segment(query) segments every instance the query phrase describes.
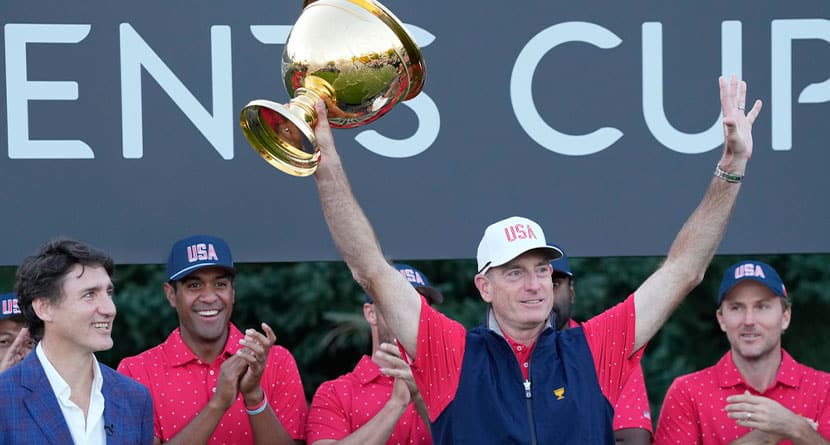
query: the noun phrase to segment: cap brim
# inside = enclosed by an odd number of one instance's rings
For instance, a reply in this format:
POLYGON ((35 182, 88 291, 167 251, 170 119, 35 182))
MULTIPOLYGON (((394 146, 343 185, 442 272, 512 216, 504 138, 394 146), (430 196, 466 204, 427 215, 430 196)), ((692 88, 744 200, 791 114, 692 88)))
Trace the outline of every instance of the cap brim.
POLYGON ((231 267, 224 264, 216 263, 202 263, 186 268, 182 269, 168 278, 168 281, 174 281, 179 280, 184 278, 190 274, 200 269, 207 267, 217 267, 225 269, 229 271, 233 274, 237 273, 235 267, 231 267))
POLYGON ((492 261, 485 266, 479 273, 485 273, 492 268, 501 266, 511 261, 520 256, 532 251, 538 251, 546 254, 549 261, 551 261, 562 257, 563 255, 562 251, 555 247, 551 246, 535 246, 520 252, 511 257, 498 261, 492 261))
POLYGON ((439 304, 443 302, 444 300, 443 294, 435 288, 426 286, 415 286, 415 289, 422 295, 426 298, 430 305, 439 304))
POLYGON ((21 313, 12 313, 14 314, 0 315, 0 320, 11 320, 17 322, 25 322, 25 316, 21 313))
POLYGON ((749 276, 738 279, 727 289, 720 293, 717 304, 719 308, 723 301, 726 297, 738 284, 742 282, 751 280, 762 284, 772 292, 776 296, 787 300, 789 297, 781 292, 781 290, 770 284, 764 280, 749 276))

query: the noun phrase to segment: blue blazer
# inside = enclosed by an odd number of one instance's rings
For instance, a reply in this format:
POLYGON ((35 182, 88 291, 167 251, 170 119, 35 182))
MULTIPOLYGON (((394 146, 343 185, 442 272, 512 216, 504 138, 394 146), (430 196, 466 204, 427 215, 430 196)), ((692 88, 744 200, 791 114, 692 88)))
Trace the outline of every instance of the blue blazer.
MULTIPOLYGON (((33 351, 19 364, 0 374, 0 444, 43 444, 64 445, 73 443, 71 435, 56 398, 37 355, 33 351)), ((102 392, 106 403, 103 414, 107 444, 153 444, 153 404, 148 390, 141 384, 118 373, 105 365, 100 364, 103 381, 102 392)))

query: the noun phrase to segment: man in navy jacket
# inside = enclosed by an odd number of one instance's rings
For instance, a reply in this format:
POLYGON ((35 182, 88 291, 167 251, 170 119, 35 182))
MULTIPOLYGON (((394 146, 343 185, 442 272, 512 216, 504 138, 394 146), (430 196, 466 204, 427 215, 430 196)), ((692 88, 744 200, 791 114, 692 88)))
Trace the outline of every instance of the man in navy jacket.
MULTIPOLYGON (((562 253, 549 245, 540 226, 532 220, 516 216, 500 220, 487 227, 477 250, 478 271, 473 280, 489 310, 485 325, 468 332, 462 326, 430 308, 408 282, 387 263, 367 219, 353 195, 333 142, 322 104, 317 103, 318 121, 315 129, 322 159, 315 176, 324 214, 337 247, 358 283, 372 296, 410 362, 416 382, 429 410, 434 443, 475 443, 614 444, 611 419, 621 385, 638 361, 641 348, 658 330, 687 293, 699 283, 725 231, 752 148, 751 127, 761 108, 760 100, 745 113, 745 82, 719 79, 725 139, 723 154, 704 197, 677 235, 664 263, 625 301, 576 328, 558 332, 550 324, 553 296, 550 261, 562 253)), ((528 190, 539 190, 540 205, 547 205, 546 186, 530 186, 528 190)))

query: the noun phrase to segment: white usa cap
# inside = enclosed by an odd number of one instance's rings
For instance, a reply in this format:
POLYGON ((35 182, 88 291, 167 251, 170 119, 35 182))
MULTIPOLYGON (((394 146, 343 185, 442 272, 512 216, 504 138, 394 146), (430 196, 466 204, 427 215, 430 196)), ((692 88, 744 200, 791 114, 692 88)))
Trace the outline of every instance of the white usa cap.
POLYGON ((543 230, 538 224, 531 220, 523 217, 513 216, 494 223, 487 227, 478 247, 477 254, 478 272, 484 274, 492 267, 500 266, 531 250, 541 249, 549 255, 550 260, 562 257, 562 252, 557 248, 547 244, 543 230))

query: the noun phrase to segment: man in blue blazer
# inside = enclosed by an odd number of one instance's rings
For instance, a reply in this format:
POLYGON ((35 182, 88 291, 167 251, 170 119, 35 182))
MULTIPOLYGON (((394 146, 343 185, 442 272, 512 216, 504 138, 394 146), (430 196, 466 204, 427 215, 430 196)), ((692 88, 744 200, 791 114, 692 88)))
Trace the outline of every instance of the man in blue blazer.
POLYGON ((34 256, 26 258, 17 270, 16 285, 19 306, 25 317, 31 336, 39 342, 35 350, 19 364, 0 375, 0 399, 4 402, 0 414, 0 444, 153 444, 153 409, 150 394, 144 386, 99 363, 93 353, 112 348, 111 330, 116 311, 112 299, 113 291, 112 276, 114 269, 113 260, 101 251, 74 240, 60 239, 45 244, 34 256))

